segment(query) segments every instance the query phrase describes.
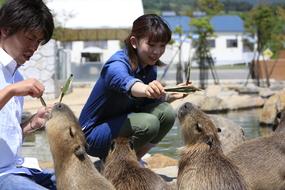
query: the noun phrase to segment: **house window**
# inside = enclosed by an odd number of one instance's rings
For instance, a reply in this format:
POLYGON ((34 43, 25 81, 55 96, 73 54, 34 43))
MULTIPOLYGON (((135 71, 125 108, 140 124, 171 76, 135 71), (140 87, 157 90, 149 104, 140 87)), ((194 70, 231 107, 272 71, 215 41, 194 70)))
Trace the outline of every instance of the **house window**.
POLYGON ((215 39, 211 39, 207 40, 208 44, 210 48, 215 48, 215 39))
POLYGON ((89 62, 100 62, 100 53, 81 53, 82 58, 83 57, 85 57, 86 60, 84 61, 89 62))
POLYGON ((238 44, 237 39, 228 39, 227 42, 227 48, 238 47, 238 44))
POLYGON ((107 49, 107 41, 84 41, 84 48, 89 47, 98 47, 102 49, 107 49))

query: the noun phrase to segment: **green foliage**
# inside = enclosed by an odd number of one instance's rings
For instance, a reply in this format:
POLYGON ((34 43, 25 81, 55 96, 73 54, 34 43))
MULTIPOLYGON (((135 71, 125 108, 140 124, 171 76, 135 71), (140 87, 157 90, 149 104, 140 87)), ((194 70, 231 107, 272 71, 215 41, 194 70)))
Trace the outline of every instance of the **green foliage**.
POLYGON ((0 0, 0 7, 2 7, 2 5, 7 1, 5 0, 0 0))
POLYGON ((256 7, 252 9, 249 15, 250 16, 246 18, 244 22, 244 25, 248 33, 249 32, 250 33, 252 37, 256 37, 257 39, 257 50, 259 53, 264 50, 264 49, 269 41, 273 39, 273 36, 272 29, 274 26, 274 18, 272 12, 269 7, 266 7, 261 4, 256 7))
POLYGON ((173 11, 178 15, 183 15, 187 9, 193 7, 193 0, 142 0, 144 11, 145 14, 152 13, 154 13, 160 15, 164 11, 173 11))
POLYGON ((227 14, 230 11, 235 11, 242 12, 249 11, 253 8, 253 4, 252 4, 248 2, 244 2, 230 1, 226 1, 224 2, 220 2, 224 4, 224 9, 227 14))
POLYGON ((207 13, 207 15, 216 15, 223 9, 224 5, 217 0, 201 0, 197 2, 197 6, 198 6, 200 11, 207 13))
POLYGON ((214 34, 214 28, 210 23, 210 19, 211 19, 213 15, 217 15, 223 8, 223 4, 219 3, 218 0, 199 0, 201 1, 197 1, 196 3, 200 11, 204 12, 208 15, 204 17, 202 17, 192 18, 190 23, 188 24, 191 26, 195 27, 194 32, 193 30, 194 33, 199 35, 201 40, 205 40, 207 38, 216 36, 214 34))
POLYGON ((211 25, 209 21, 212 18, 207 16, 205 17, 199 17, 195 19, 191 19, 191 22, 189 24, 190 26, 194 26, 196 29, 193 31, 194 33, 199 35, 201 37, 199 38, 206 39, 208 37, 214 37, 214 29, 212 25, 211 25))
MULTIPOLYGON (((173 11, 178 15, 186 15, 188 10, 193 11, 199 9, 198 4, 199 0, 142 0, 143 5, 145 14, 150 13, 155 13, 159 15, 164 11, 173 11)), ((252 8, 258 4, 260 0, 219 0, 219 3, 224 4, 223 11, 227 14, 231 13, 230 12, 230 11, 239 12, 247 12, 251 10, 252 8)), ((285 5, 284 0, 262 0, 267 2, 269 7, 270 6, 274 7, 281 6, 284 8, 285 5)), ((214 6, 211 7, 214 8, 214 6)), ((210 4, 209 7, 211 6, 210 4)))

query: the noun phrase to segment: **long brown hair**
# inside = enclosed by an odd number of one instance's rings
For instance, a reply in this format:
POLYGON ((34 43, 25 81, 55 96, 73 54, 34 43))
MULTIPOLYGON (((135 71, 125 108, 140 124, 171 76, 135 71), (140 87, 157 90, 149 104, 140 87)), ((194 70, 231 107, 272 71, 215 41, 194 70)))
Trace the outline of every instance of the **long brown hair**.
MULTIPOLYGON (((139 62, 137 52, 133 47, 131 44, 130 39, 133 36, 137 38, 138 39, 147 38, 149 43, 150 42, 163 42, 167 43, 170 41, 172 33, 168 25, 165 20, 162 19, 162 18, 155 14, 145 14, 147 15, 143 15, 136 19, 133 23, 132 31, 131 32, 125 40, 124 42, 126 47, 129 59, 130 64, 133 70, 137 70, 139 62)), ((155 65, 160 66, 164 66, 165 64, 159 60, 155 63, 155 65)))

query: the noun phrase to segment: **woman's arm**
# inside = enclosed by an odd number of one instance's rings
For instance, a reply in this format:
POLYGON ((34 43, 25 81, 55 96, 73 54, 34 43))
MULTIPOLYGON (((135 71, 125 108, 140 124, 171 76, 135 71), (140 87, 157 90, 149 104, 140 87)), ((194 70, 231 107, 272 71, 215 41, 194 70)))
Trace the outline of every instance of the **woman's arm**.
POLYGON ((146 97, 154 99, 155 98, 160 98, 165 94, 163 86, 157 81, 155 80, 151 82, 148 85, 141 82, 136 82, 131 88, 131 92, 132 96, 137 97, 146 97))

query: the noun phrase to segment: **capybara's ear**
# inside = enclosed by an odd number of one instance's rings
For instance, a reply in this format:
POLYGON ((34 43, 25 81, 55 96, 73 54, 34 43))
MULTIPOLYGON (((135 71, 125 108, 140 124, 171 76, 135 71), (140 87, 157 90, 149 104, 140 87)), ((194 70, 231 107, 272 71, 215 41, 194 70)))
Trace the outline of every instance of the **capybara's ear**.
POLYGON ((217 128, 217 132, 222 132, 221 128, 217 128))
POLYGON ((115 148, 115 141, 113 140, 112 139, 110 145, 110 149, 112 152, 115 148))
POLYGON ((277 118, 281 119, 281 112, 278 112, 276 116, 277 118))
POLYGON ((130 139, 129 144, 129 145, 132 151, 134 149, 134 145, 132 141, 130 139))
POLYGON ((85 158, 84 157, 85 151, 86 151, 83 145, 79 145, 75 148, 74 153, 79 159, 85 158))

